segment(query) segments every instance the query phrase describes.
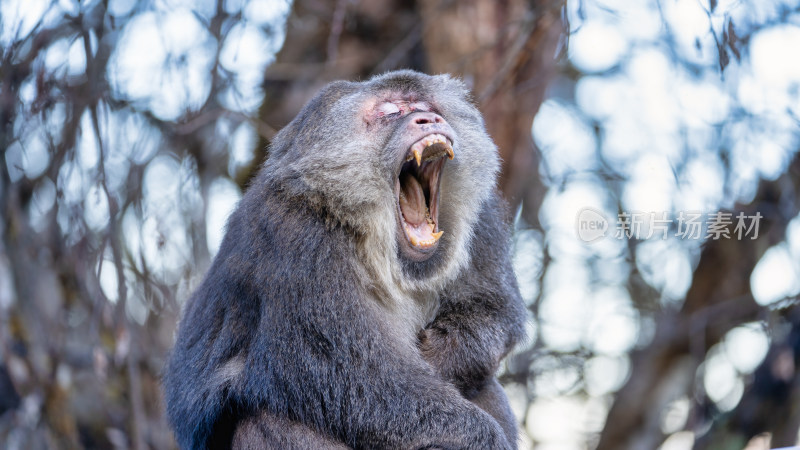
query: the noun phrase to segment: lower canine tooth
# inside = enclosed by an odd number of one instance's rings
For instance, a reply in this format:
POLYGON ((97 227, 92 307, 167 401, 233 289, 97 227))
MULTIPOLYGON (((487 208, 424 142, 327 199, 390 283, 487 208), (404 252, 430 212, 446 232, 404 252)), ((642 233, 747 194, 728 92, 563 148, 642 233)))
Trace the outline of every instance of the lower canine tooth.
POLYGON ((443 235, 443 231, 440 231, 432 234, 433 238, 432 243, 438 241, 441 237, 443 235))

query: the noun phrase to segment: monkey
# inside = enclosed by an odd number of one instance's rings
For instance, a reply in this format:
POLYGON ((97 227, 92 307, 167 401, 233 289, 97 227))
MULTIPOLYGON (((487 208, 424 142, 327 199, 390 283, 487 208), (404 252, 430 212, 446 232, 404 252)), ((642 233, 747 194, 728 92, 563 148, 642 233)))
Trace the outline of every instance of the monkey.
POLYGON ((454 77, 404 70, 381 74, 365 81, 336 81, 324 87, 272 141, 265 161, 228 219, 224 239, 203 281, 186 302, 162 380, 168 418, 180 448, 257 448, 516 449, 516 422, 496 375, 501 360, 524 338, 525 309, 511 265, 511 227, 507 205, 496 188, 500 157, 464 82, 454 77))

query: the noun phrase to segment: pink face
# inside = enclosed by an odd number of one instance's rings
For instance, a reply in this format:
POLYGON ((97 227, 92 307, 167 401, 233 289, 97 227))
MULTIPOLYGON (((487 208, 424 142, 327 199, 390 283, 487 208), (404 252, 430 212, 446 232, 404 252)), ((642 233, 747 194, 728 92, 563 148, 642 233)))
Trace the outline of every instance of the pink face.
POLYGON ((428 102, 420 101, 412 97, 404 97, 400 95, 394 94, 376 102, 368 106, 364 118, 365 122, 370 126, 376 119, 389 118, 398 118, 413 112, 428 112, 434 110, 428 102))

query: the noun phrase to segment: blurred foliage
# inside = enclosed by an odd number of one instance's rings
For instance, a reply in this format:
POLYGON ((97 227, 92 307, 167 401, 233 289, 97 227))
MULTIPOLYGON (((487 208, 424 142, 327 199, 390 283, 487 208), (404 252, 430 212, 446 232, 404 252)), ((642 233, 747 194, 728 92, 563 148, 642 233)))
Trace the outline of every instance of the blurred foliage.
POLYGON ((207 221, 220 228, 226 211, 208 209, 219 203, 229 211, 239 190, 232 180, 255 165, 253 150, 260 125, 253 114, 263 94, 259 86, 266 60, 278 49, 288 4, 269 1, 272 18, 248 4, 102 1, 79 2, 2 2, 2 65, 0 69, 2 165, 0 184, 3 222, 0 249, 0 353, 1 392, 3 411, 10 409, 0 422, 0 439, 4 448, 145 447, 166 448, 174 445, 165 421, 159 388, 159 376, 180 310, 177 299, 183 299, 208 265, 210 257, 207 221), (241 63, 238 51, 262 53, 241 63))
POLYGON ((519 210, 515 265, 530 312, 531 341, 512 355, 500 375, 522 425, 524 446, 546 444, 569 448, 742 448, 746 445, 794 445, 800 428, 800 309, 796 306, 800 276, 800 162, 798 158, 800 99, 800 4, 791 1, 717 0, 425 1, 224 0, 193 2, 174 0, 6 0, 0 3, 0 236, 0 445, 4 448, 170 448, 174 446, 164 415, 158 379, 182 306, 216 252, 227 215, 267 152, 268 141, 324 82, 339 78, 358 79, 399 67, 458 74, 469 83, 505 161, 500 187, 519 210), (576 217, 588 207, 607 220, 613 233, 619 213, 652 212, 674 219, 682 212, 761 214, 758 239, 679 239, 672 219, 667 238, 607 239, 587 245, 576 236, 576 217))

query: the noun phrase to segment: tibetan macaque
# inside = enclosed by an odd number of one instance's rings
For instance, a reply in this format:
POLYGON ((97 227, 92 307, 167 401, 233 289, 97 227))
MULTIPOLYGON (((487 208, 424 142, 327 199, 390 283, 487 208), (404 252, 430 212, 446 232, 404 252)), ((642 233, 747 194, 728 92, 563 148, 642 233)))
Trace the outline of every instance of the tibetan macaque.
POLYGON ((323 89, 273 140, 266 162, 228 221, 226 235, 205 280, 188 301, 165 372, 164 387, 169 419, 181 448, 263 448, 514 449, 517 444, 516 424, 495 374, 500 361, 523 336, 525 311, 510 263, 510 228, 505 204, 494 188, 499 165, 498 153, 463 83, 448 76, 432 76, 400 70, 362 82, 334 82, 323 89))

